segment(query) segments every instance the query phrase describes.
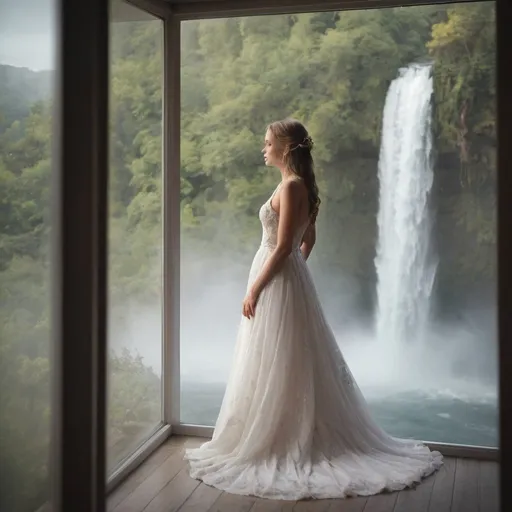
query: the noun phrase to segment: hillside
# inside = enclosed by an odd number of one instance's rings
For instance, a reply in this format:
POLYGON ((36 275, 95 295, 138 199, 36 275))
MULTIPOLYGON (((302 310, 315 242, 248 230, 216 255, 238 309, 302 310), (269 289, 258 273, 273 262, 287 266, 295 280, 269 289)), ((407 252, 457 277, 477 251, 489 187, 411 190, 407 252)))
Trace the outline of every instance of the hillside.
POLYGON ((13 121, 22 119, 28 115, 31 105, 36 101, 49 98, 51 92, 53 71, 44 71, 36 72, 29 69, 0 64, 0 133, 12 124, 13 121))

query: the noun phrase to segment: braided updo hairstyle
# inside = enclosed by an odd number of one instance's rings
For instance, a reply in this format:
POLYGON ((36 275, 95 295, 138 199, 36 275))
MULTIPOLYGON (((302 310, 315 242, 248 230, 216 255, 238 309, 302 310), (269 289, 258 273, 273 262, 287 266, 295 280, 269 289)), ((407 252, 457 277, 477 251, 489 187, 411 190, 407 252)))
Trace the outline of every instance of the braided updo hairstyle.
POLYGON ((287 168, 297 176, 302 179, 308 191, 309 211, 311 222, 314 223, 318 214, 319 208, 321 202, 314 172, 314 164, 311 152, 313 147, 313 142, 304 125, 295 119, 289 118, 271 123, 268 128, 283 149, 283 161, 287 168))

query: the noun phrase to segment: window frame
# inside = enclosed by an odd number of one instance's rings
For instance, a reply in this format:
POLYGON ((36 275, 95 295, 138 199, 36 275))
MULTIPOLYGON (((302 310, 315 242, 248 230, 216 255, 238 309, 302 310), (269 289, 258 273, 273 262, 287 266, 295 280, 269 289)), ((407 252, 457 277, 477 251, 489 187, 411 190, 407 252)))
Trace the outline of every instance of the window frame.
POLYGON ((176 280, 172 277, 180 270, 174 268, 176 260, 179 266, 179 245, 175 248, 176 240, 166 235, 168 227, 177 222, 179 231, 179 200, 180 182, 174 184, 173 177, 176 173, 169 172, 172 166, 179 166, 179 152, 177 162, 171 157, 176 151, 176 144, 171 141, 177 137, 179 150, 179 134, 172 133, 175 128, 170 121, 173 109, 180 105, 179 90, 179 63, 173 63, 176 52, 170 51, 179 40, 180 34, 180 26, 173 15, 169 5, 165 2, 152 0, 119 0, 151 15, 162 22, 163 30, 163 56, 162 60, 163 72, 162 95, 162 151, 161 155, 162 169, 162 238, 163 242, 161 274, 162 278, 162 299, 161 376, 161 424, 156 426, 152 434, 131 454, 120 462, 107 477, 106 490, 110 492, 172 435, 172 424, 180 419, 172 414, 179 413, 180 389, 175 387, 172 376, 179 372, 179 345, 176 359, 174 343, 179 339, 179 288, 172 285, 176 280), (178 259, 172 256, 177 249, 178 259), (175 323, 177 306, 178 324, 175 323), (177 91, 178 98, 173 98, 177 91), (174 296, 177 292, 177 301, 174 296), (176 216, 176 204, 178 208, 176 216))
MULTIPOLYGON (((458 2, 443 0, 409 0, 402 2, 394 0, 278 0, 214 0, 205 2, 172 2, 173 17, 181 22, 190 20, 247 16, 284 14, 310 12, 337 11, 352 9, 387 8, 401 6, 415 6, 454 3, 467 3, 494 0, 465 0, 458 2)), ((180 422, 179 412, 180 396, 175 396, 180 387, 179 359, 180 355, 180 333, 178 329, 169 334, 170 338, 165 341, 169 348, 169 356, 175 363, 164 369, 169 379, 168 372, 171 372, 170 384, 166 387, 167 395, 172 395, 170 399, 172 412, 171 419, 172 434, 189 436, 212 437, 213 427, 180 422)), ((493 447, 435 442, 425 442, 428 446, 449 456, 474 458, 479 459, 497 460, 499 456, 499 448, 493 447)), ((170 229, 164 229, 164 236, 173 239, 169 242, 173 257, 177 259, 171 267, 175 272, 179 265, 179 254, 180 232, 179 226, 169 223, 170 229)), ((172 310, 168 309, 168 314, 172 314, 170 323, 175 326, 179 326, 179 295, 174 291, 172 297, 174 302, 172 310)), ((169 164, 168 171, 171 177, 167 182, 179 183, 179 159, 169 164)), ((170 114, 170 132, 174 128, 174 133, 180 129, 180 112, 173 110, 170 114)), ((180 57, 172 56, 175 61, 180 57)), ((172 97, 171 102, 178 99, 172 97)), ((178 152, 174 152, 175 159, 178 152)), ((171 190, 168 197, 172 197, 171 190)))
POLYGON ((107 204, 108 182, 108 89, 109 11, 107 3, 102 0, 91 0, 85 4, 58 0, 54 12, 57 23, 57 43, 56 89, 53 132, 52 207, 52 240, 51 244, 52 290, 52 399, 51 403, 52 425, 50 446, 52 509, 56 511, 105 512, 106 363, 107 357, 107 204))
POLYGON ((295 14, 312 12, 317 13, 335 11, 378 9, 396 7, 407 7, 427 5, 458 3, 484 2, 489 0, 399 0, 169 0, 173 15, 181 21, 246 16, 274 15, 279 14, 295 14))

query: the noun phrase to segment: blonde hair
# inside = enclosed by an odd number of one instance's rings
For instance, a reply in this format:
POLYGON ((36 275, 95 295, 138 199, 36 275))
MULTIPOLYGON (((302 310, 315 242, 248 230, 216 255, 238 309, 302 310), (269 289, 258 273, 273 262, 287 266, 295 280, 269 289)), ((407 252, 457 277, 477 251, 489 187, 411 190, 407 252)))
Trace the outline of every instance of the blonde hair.
POLYGON ((268 128, 278 142, 283 148, 283 161, 290 171, 302 179, 308 191, 309 213, 312 223, 316 221, 321 201, 319 197, 319 193, 314 170, 314 164, 311 152, 313 146, 313 142, 306 129, 302 123, 294 119, 288 118, 283 120, 272 122, 268 128))

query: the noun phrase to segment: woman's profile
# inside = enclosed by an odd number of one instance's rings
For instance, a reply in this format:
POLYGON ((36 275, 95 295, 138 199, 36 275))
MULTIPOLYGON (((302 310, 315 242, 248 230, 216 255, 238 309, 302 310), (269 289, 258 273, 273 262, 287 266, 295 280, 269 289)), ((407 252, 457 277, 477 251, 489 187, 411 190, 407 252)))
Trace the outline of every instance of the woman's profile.
POLYGON ((186 450, 191 476, 226 492, 276 499, 297 500, 307 498, 342 498, 348 496, 375 494, 385 490, 399 490, 413 485, 442 466, 442 455, 415 441, 393 438, 382 430, 372 418, 365 400, 353 378, 324 315, 306 262, 315 243, 315 223, 320 205, 311 152, 313 142, 306 129, 298 120, 287 119, 270 124, 266 132, 263 152, 266 165, 279 168, 282 180, 274 192, 261 208, 259 214, 263 230, 262 241, 252 263, 231 372, 212 440, 195 449, 186 450))

